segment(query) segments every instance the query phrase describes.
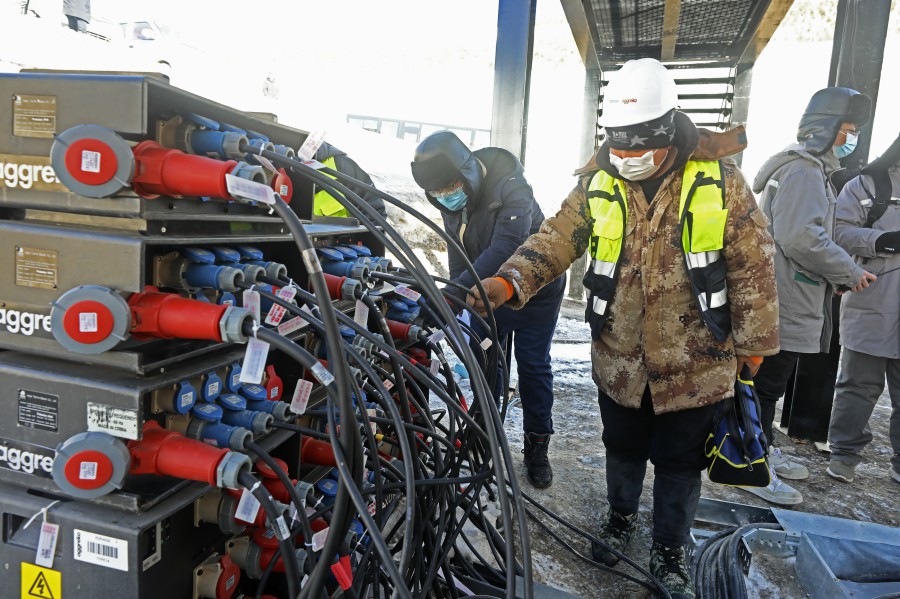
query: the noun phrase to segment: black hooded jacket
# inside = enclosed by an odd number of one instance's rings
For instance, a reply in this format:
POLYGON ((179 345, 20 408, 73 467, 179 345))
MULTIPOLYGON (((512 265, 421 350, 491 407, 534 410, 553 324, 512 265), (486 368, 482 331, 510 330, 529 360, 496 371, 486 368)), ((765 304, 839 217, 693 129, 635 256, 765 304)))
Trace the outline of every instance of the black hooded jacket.
MULTIPOLYGON (((474 151, 474 155, 483 166, 481 177, 467 177, 461 173, 468 199, 462 211, 450 212, 427 193, 428 200, 441 211, 446 232, 463 247, 480 279, 491 277, 531 234, 538 231, 545 217, 534 197, 532 189, 524 177, 522 165, 513 154, 503 148, 489 147, 474 151)), ((448 249, 448 260, 451 279, 466 287, 471 287, 476 282, 465 268, 463 259, 452 249, 448 249)), ((562 293, 564 276, 547 286, 537 295, 550 297, 562 293)))

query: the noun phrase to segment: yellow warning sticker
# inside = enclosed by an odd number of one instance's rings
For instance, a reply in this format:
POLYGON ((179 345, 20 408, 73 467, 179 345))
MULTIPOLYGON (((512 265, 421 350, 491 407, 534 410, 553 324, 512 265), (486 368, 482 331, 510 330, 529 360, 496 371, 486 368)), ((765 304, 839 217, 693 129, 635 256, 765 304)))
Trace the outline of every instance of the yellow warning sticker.
POLYGON ((61 590, 61 572, 55 570, 44 568, 28 563, 23 562, 21 565, 21 599, 61 599, 62 595, 61 590))

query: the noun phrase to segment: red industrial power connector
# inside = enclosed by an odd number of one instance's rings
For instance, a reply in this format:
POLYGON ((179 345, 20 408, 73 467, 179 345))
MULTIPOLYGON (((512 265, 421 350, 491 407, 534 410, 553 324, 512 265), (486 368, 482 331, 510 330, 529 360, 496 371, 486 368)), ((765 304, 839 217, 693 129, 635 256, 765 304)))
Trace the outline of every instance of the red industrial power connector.
POLYGON ((131 474, 154 474, 204 482, 216 487, 239 488, 238 475, 242 470, 250 468, 251 462, 248 456, 225 449, 216 448, 200 441, 190 439, 174 431, 164 429, 154 421, 144 423, 142 440, 128 442, 128 448, 132 461, 131 474))
POLYGON ((301 450, 300 459, 302 464, 312 464, 316 465, 336 467, 337 465, 331 444, 324 441, 317 440, 307 436, 303 436, 301 443, 301 450))
POLYGON ((54 302, 51 312, 51 331, 55 339, 66 349, 83 354, 98 354, 113 348, 132 334, 138 339, 165 338, 201 339, 223 342, 247 342, 243 330, 244 324, 252 318, 252 313, 246 309, 233 306, 212 304, 182 297, 176 294, 162 293, 153 287, 146 287, 144 292, 129 295, 127 302, 118 292, 102 286, 84 285, 69 290, 54 302))

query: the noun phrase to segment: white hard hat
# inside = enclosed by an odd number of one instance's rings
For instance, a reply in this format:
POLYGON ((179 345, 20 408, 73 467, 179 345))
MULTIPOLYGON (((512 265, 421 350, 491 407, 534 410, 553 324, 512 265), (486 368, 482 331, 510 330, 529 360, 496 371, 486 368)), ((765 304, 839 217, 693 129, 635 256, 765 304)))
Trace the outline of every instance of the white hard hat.
POLYGON ((675 81, 664 65, 651 57, 627 61, 620 70, 610 74, 609 82, 604 91, 603 111, 599 124, 604 127, 620 127, 642 123, 658 118, 678 106, 678 97, 675 81))

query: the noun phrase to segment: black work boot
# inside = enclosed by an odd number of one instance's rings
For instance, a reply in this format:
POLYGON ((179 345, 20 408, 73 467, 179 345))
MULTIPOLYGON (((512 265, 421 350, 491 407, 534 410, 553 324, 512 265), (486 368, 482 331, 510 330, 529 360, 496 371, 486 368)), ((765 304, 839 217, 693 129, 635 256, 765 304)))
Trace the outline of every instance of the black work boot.
POLYGON ((666 589, 673 599, 694 599, 695 595, 683 546, 668 547, 654 541, 651 548, 649 566, 650 572, 666 589))
POLYGON ((615 566, 621 559, 617 556, 607 548, 623 553, 637 527, 637 513, 626 516, 621 515, 610 507, 606 514, 597 537, 603 544, 591 541, 591 553, 593 560, 610 567, 615 566))
POLYGON ((525 433, 524 440, 524 447, 522 451, 524 455, 524 463, 526 467, 528 481, 536 488, 547 488, 552 482, 553 475, 548 456, 548 450, 550 434, 525 433))

